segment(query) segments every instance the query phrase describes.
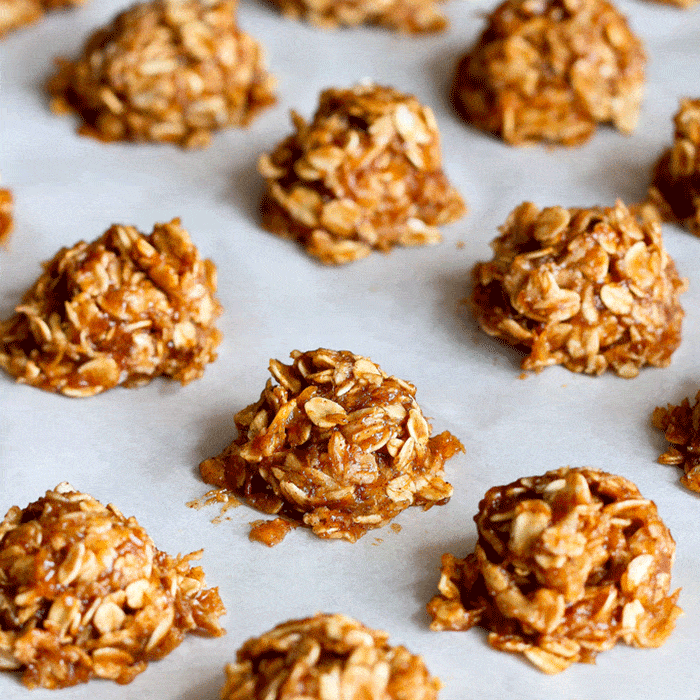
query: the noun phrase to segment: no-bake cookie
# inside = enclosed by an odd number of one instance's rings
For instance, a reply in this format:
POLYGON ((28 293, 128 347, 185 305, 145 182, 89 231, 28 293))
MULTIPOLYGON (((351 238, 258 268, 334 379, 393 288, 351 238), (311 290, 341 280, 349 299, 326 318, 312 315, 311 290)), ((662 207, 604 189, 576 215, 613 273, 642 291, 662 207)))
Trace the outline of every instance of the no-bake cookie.
POLYGON ((631 133, 636 125, 644 87, 645 54, 642 43, 616 8, 605 0, 505 0, 488 18, 488 25, 477 42, 458 63, 452 94, 455 107, 470 124, 494 134, 513 146, 542 141, 569 146, 581 144, 591 137, 598 123, 610 123, 625 134, 631 133))
POLYGON ((673 144, 660 158, 654 168, 652 183, 649 189, 649 199, 658 209, 661 215, 665 220, 679 223, 700 237, 700 99, 686 99, 681 100, 679 112, 674 116, 675 132, 673 144))
POLYGON ((74 397, 91 396, 118 385, 138 386, 162 375, 187 383, 202 376, 206 364, 216 359, 215 349, 223 337, 213 324, 222 311, 216 297, 216 268, 212 261, 200 257, 187 232, 176 219, 168 223, 155 225, 152 235, 143 235, 131 226, 115 224, 97 240, 61 249, 44 267, 44 271, 8 320, 0 322, 0 366, 23 383, 74 397))
POLYGON ((449 183, 442 169, 439 130, 432 111, 414 97, 390 88, 367 83, 344 89, 327 89, 321 93, 319 107, 311 123, 292 111, 295 133, 280 143, 273 152, 260 157, 258 169, 268 184, 262 206, 263 226, 274 233, 299 240, 309 253, 325 264, 340 264, 366 257, 373 249, 386 252, 395 245, 424 245, 438 242, 441 237, 437 227, 460 218, 466 212, 462 198, 449 183))
POLYGON ((13 214, 14 199, 11 190, 4 188, 0 188, 0 245, 4 245, 7 241, 14 225, 13 214))
POLYGON ((125 518, 114 505, 105 505, 64 483, 23 509, 13 505, 0 526, 0 670, 21 670, 23 682, 29 687, 62 688, 96 678, 111 679, 123 685, 145 670, 149 661, 160 659, 177 647, 188 631, 217 637, 224 633, 217 618, 226 613, 216 588, 205 589, 204 571, 190 565, 202 552, 173 557, 156 549, 150 537, 133 517, 125 518))
POLYGON ((522 478, 510 484, 489 489, 475 517, 479 536, 474 552, 462 559, 446 553, 442 560, 442 575, 438 586, 440 594, 428 604, 433 630, 466 630, 477 624, 489 631, 488 641, 495 649, 523 653, 538 668, 547 673, 559 673, 576 661, 592 663, 597 653, 611 648, 620 640, 637 647, 658 647, 668 638, 681 611, 676 602, 679 592, 669 593, 675 545, 653 502, 642 497, 636 486, 627 479, 597 470, 564 468, 535 477, 522 478))
POLYGON ((425 508, 446 503, 452 494, 452 487, 444 479, 444 462, 464 447, 449 431, 434 436, 415 399, 416 389, 412 384, 383 372, 378 365, 366 358, 344 351, 320 349, 307 352, 293 351, 291 366, 272 359, 269 366, 273 379, 269 379, 258 401, 237 413, 234 420, 240 436, 219 455, 203 462, 199 468, 206 483, 229 489, 265 513, 286 516, 311 528, 320 537, 355 541, 370 529, 381 527, 412 504, 425 508))
POLYGON ((272 0, 289 19, 304 19, 316 26, 328 29, 343 26, 354 26, 362 24, 372 24, 410 34, 442 31, 447 25, 447 21, 436 0, 272 0))
POLYGON ((699 391, 692 406, 688 398, 683 399, 679 406, 668 404, 665 408, 660 406, 655 408, 652 415, 652 421, 653 425, 663 431, 666 439, 669 443, 668 450, 659 457, 659 463, 678 466, 684 470, 684 474, 681 478, 681 483, 690 490, 700 493, 700 393, 699 391))
POLYGON ((625 379, 635 377, 643 365, 666 367, 680 342, 683 313, 678 297, 687 289, 687 280, 678 276, 674 263, 664 248, 660 223, 652 207, 642 207, 634 214, 619 200, 613 208, 594 207, 587 209, 552 207, 541 209, 527 201, 512 211, 493 243, 494 260, 476 265, 474 272, 473 308, 479 324, 486 332, 528 352, 522 363, 523 369, 538 370, 559 363, 573 371, 597 375, 609 368, 625 379))
POLYGON ((48 11, 70 8, 84 4, 85 0, 0 0, 0 38, 10 32, 39 20, 48 11))
POLYGON ((135 5, 119 14, 109 25, 96 31, 88 40, 80 57, 74 61, 58 59, 59 70, 48 84, 54 112, 76 112, 83 122, 80 132, 107 141, 121 140, 171 142, 186 148, 209 146, 212 131, 231 126, 246 126, 261 110, 275 103, 273 91, 275 81, 265 68, 263 50, 257 41, 239 29, 236 22, 236 3, 232 0, 153 0, 135 5))
POLYGON ((388 635, 384 632, 367 628, 357 621, 342 615, 318 614, 311 618, 285 622, 259 637, 248 640, 237 653, 237 662, 226 666, 226 683, 221 693, 221 700, 283 700, 302 697, 307 700, 437 700, 440 681, 430 675, 421 657, 410 653, 405 647, 388 645, 388 635))

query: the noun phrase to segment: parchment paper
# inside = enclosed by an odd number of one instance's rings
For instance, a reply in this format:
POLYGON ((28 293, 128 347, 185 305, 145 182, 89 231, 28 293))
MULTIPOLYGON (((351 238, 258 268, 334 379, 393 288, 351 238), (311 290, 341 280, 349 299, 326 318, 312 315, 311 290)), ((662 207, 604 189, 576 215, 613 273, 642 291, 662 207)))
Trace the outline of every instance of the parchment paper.
MULTIPOLYGON (((243 641, 283 621, 321 611, 342 612, 390 633, 391 641, 423 655, 431 672, 443 680, 442 700, 699 700, 700 584, 700 499, 679 485, 680 470, 655 463, 666 442, 649 423, 654 406, 692 396, 700 389, 700 240, 674 226, 665 226, 666 246, 691 285, 685 297, 684 341, 668 369, 644 369, 635 380, 580 376, 556 367, 519 380, 521 355, 480 332, 465 305, 472 265, 491 256, 488 244, 509 212, 525 199, 541 205, 587 206, 642 199, 653 162, 672 138, 672 119, 682 95, 700 96, 700 10, 684 11, 640 0, 620 0, 619 6, 644 41, 649 57, 647 91, 638 129, 630 138, 605 127, 578 149, 512 148, 463 124, 450 108, 447 95, 455 61, 477 37, 494 2, 453 0, 445 6, 452 25, 443 35, 413 38, 370 27, 328 33, 284 19, 264 0, 242 0, 239 24, 267 47, 270 67, 279 79, 279 104, 245 129, 216 134, 210 149, 190 152, 163 145, 104 144, 75 135, 75 120, 51 114, 43 87, 55 55, 76 56, 88 34, 125 6, 123 0, 94 0, 83 9, 50 15, 40 24, 11 35, 0 44, 0 173, 16 197, 16 226, 8 249, 0 251, 0 317, 7 317, 47 260, 62 246, 96 238, 113 222, 130 223, 149 233, 154 222, 179 216, 203 254, 218 264, 224 338, 219 359, 188 387, 160 379, 141 389, 116 389, 94 398, 70 399, 17 384, 0 374, 0 510, 26 505, 63 480, 138 519, 161 549, 173 553, 205 548, 202 565, 228 607, 227 635, 215 640, 188 636, 178 649, 124 687, 103 680, 61 691, 33 690, 31 698, 216 700, 223 681, 223 667, 243 641), (436 591, 441 553, 471 551, 476 538, 473 516, 487 488, 564 465, 589 465, 627 476, 655 503, 678 543, 672 586, 683 588, 679 603, 686 611, 666 645, 656 650, 637 650, 622 644, 598 657, 597 665, 578 664, 556 677, 545 676, 519 657, 490 649, 484 631, 430 633, 424 606, 436 591), (295 530, 274 550, 248 541, 249 522, 261 516, 246 505, 227 512, 228 520, 213 525, 218 507, 194 510, 184 505, 209 489, 198 477, 197 463, 221 450, 235 437, 232 414, 257 399, 266 379, 268 359, 322 346, 369 356, 386 370, 417 385, 417 398, 436 431, 450 430, 464 442, 466 452, 447 463, 447 476, 456 489, 450 504, 424 512, 411 508, 399 517, 400 533, 384 527, 353 544, 318 539, 305 530, 295 530), (255 161, 290 132, 289 108, 310 117, 325 86, 348 86, 365 77, 410 92, 434 108, 441 129, 446 173, 470 205, 468 217, 444 229, 444 243, 431 248, 401 249, 336 269, 319 266, 295 244, 262 231, 257 217, 262 184, 255 161)), ((16 674, 0 674, 0 699, 13 700, 29 696, 16 674)))

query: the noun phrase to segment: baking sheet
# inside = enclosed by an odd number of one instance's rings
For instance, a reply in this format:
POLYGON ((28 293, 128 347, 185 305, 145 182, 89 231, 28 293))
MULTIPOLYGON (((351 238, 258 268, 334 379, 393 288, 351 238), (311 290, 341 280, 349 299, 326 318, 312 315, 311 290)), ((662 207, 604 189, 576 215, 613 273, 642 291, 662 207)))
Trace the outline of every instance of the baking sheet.
MULTIPOLYGON (((70 399, 19 385, 0 374, 0 511, 28 503, 63 479, 138 518, 160 549, 173 553, 205 548, 202 566, 227 605, 226 636, 216 640, 189 636, 179 648, 124 687, 103 680, 60 691, 34 690, 31 698, 215 700, 223 681, 223 667, 243 641, 283 621, 321 611, 342 612, 390 633, 391 641, 423 655, 431 672, 443 680, 442 700, 640 700, 699 700, 700 668, 696 656, 700 635, 700 530, 696 525, 700 500, 678 484, 680 470, 655 463, 665 443, 648 419, 655 404, 678 401, 700 389, 700 240, 673 226, 665 226, 666 246, 691 285, 684 297, 684 340, 668 369, 644 369, 635 380, 579 376, 557 367, 519 380, 519 354, 480 332, 464 304, 473 263, 490 257, 489 243, 510 210, 527 198, 541 205, 585 206, 641 199, 652 163, 670 140, 679 97, 700 94, 700 13, 634 0, 618 4, 645 42, 649 57, 647 92, 638 129, 630 138, 602 128, 589 143, 577 149, 512 148, 463 124, 450 108, 447 93, 455 60, 477 37, 494 2, 453 0, 445 6, 452 25, 445 34, 411 38, 368 27, 327 33, 284 19, 262 0, 242 0, 239 25, 266 45, 271 69, 279 79, 279 103, 247 129, 219 133, 208 150, 190 152, 159 145, 104 144, 75 135, 75 120, 51 115, 43 88, 54 55, 76 55, 88 33, 124 7, 123 0, 102 0, 73 12, 56 14, 0 43, 0 172, 16 197, 16 227, 7 250, 0 251, 0 317, 6 318, 46 261, 62 246, 96 238, 113 222, 130 223, 149 233, 154 222, 179 216, 202 252, 218 264, 224 340, 217 361, 189 387, 160 379, 141 389, 117 389, 89 399, 70 399), (472 517, 486 488, 564 465, 593 466, 627 476, 654 500, 678 543, 673 585, 684 588, 679 602, 685 611, 668 643, 655 651, 620 646, 599 655, 596 666, 579 664, 554 678, 543 675, 518 656, 490 650, 484 631, 430 633, 424 606, 436 591, 441 553, 466 554, 477 539, 472 517), (322 346, 369 356, 388 372, 416 383, 419 403, 437 431, 451 430, 467 448, 446 466, 456 493, 448 505, 425 512, 411 508, 399 517, 400 533, 384 527, 353 544, 321 540, 299 529, 273 550, 248 541, 248 523, 260 515, 244 506, 228 511, 224 522, 213 524, 217 506, 194 510, 184 505, 209 489, 198 477, 197 463, 219 452, 235 435, 232 414, 257 399, 267 377, 268 359, 322 346), (446 173, 468 202, 469 216, 444 229, 444 243, 431 248, 401 249, 336 269, 319 266, 295 245, 264 232, 257 222, 262 183, 255 170, 256 159, 290 132, 289 108, 310 117, 324 86, 348 86, 365 77, 413 93, 434 109, 442 133, 446 173)), ((28 695, 16 674, 1 674, 0 698, 12 700, 28 695)))

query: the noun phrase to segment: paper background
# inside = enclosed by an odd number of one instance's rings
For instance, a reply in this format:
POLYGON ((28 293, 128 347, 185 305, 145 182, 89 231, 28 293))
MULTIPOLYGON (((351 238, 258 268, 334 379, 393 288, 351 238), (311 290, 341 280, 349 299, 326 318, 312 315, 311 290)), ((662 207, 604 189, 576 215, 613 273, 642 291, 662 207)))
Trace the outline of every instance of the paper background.
MULTIPOLYGON (((54 55, 76 55, 90 30, 109 20, 125 3, 105 0, 72 12, 55 14, 0 43, 0 172, 16 197, 16 226, 8 249, 0 252, 0 317, 6 318, 39 271, 61 246, 97 238, 112 222, 131 223, 150 233, 153 223, 180 216, 202 253, 218 264, 224 343, 202 379, 184 387, 162 379, 136 390, 117 389, 89 399, 70 399, 15 384, 0 374, 0 511, 31 502, 63 479, 138 518, 160 549, 173 553, 205 548, 202 566, 227 605, 226 636, 214 640, 189 636, 168 658, 153 664, 128 687, 100 681, 54 693, 36 689, 31 698, 216 700, 223 678, 222 668, 244 640, 288 619, 324 611, 345 613, 390 633, 391 641, 423 655, 431 672, 443 680, 442 700, 640 700, 696 700, 700 698, 699 499, 678 484, 680 470, 655 463, 665 443, 649 421, 653 406, 695 394, 700 387, 697 362, 700 339, 700 240, 673 226, 665 227, 666 246, 691 285, 685 297, 684 341, 668 369, 644 369, 636 380, 576 375, 558 367, 519 380, 519 354, 480 332, 464 304, 474 263, 491 257, 488 244, 509 212, 524 199, 545 205, 583 206, 641 199, 651 166, 670 139, 679 97, 699 94, 700 14, 636 0, 618 3, 645 42, 649 57, 647 91, 638 129, 630 138, 602 128, 588 144, 576 149, 512 148, 463 124, 448 105, 447 93, 455 62, 483 29, 482 15, 496 3, 453 0, 445 6, 452 25, 445 34, 414 39, 371 27, 326 33, 282 18, 263 0, 242 0, 239 25, 267 46, 270 68, 279 79, 279 103, 247 129, 219 133, 208 150, 188 152, 169 146, 106 144, 76 136, 74 119, 51 115, 43 88, 54 55), (436 590, 442 552, 464 555, 475 543, 474 513, 486 488, 564 465, 593 466, 627 476, 656 504, 678 543, 673 585, 684 587, 679 601, 685 612, 667 643, 656 651, 621 646, 600 655, 596 666, 578 664, 557 677, 546 677, 517 656, 491 650, 481 629, 460 633, 430 633, 424 606, 436 590), (228 511, 229 520, 215 526, 216 506, 193 511, 184 504, 206 492, 196 466, 234 439, 233 413, 257 399, 267 377, 268 360, 322 346, 369 356, 389 373, 412 381, 436 431, 450 430, 463 441, 467 452, 449 461, 446 474, 456 489, 450 504, 426 512, 411 508, 399 517, 400 533, 384 527, 353 544, 321 540, 299 529, 273 550, 248 541, 248 523, 260 516, 247 506, 228 511), (323 268, 292 243, 263 232, 257 220, 262 183, 254 168, 257 158, 290 132, 289 108, 310 117, 324 86, 349 86, 364 76, 412 93, 434 108, 441 129, 446 173, 468 202, 470 214, 444 230, 444 243, 432 248, 400 249, 339 268, 323 268)), ((15 673, 0 675, 0 698, 11 700, 28 696, 15 673)))

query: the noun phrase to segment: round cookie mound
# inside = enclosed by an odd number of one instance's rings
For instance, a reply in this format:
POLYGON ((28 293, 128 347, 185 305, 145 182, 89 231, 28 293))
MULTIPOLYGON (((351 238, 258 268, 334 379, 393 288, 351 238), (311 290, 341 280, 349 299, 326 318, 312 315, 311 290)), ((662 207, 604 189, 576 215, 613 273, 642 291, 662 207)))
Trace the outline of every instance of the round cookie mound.
POLYGON ((67 9, 82 5, 87 0, 1 0, 0 5, 0 40, 8 33, 35 22, 41 19, 45 12, 56 10, 67 9))
POLYGON ((675 132, 672 146, 664 152, 654 167, 652 183, 649 189, 649 199, 658 209, 664 220, 676 222, 684 226, 694 234, 700 237, 700 99, 685 98, 680 101, 680 107, 674 118, 675 132))
POLYGON ((191 560, 199 558, 201 551, 175 558, 156 549, 150 537, 134 518, 126 518, 112 505, 106 506, 64 483, 24 509, 11 507, 0 527, 0 668, 7 670, 23 669, 23 681, 28 687, 63 688, 97 677, 127 683, 144 670, 148 661, 162 658, 180 644, 187 631, 218 637, 224 633, 217 620, 225 611, 216 589, 205 589, 203 569, 189 566, 191 560))
POLYGON ((455 221, 465 213, 464 202, 443 173, 439 129, 432 110, 412 96, 388 87, 367 83, 344 89, 329 88, 321 93, 319 106, 310 124, 292 111, 295 132, 259 160, 258 169, 266 180, 267 189, 262 205, 264 227, 276 234, 298 240, 310 254, 326 264, 342 264, 365 257, 375 250, 386 252, 396 245, 424 245, 438 243, 442 239, 437 226, 455 221))
POLYGON ((265 513, 285 515, 310 527, 317 536, 355 541, 370 529, 380 527, 411 505, 427 507, 446 503, 452 494, 452 486, 444 481, 444 462, 464 447, 447 431, 431 438, 431 429, 415 399, 415 386, 385 373, 369 359, 344 351, 320 349, 303 353, 292 351, 292 366, 271 359, 270 370, 278 385, 269 380, 258 402, 237 413, 234 419, 240 436, 219 455, 203 462, 199 467, 205 482, 231 490, 265 513))
POLYGON ((454 105, 465 119, 476 127, 497 135, 512 145, 543 141, 570 146, 585 142, 595 130, 597 123, 610 123, 626 134, 635 129, 644 86, 645 55, 642 44, 614 6, 604 0, 505 0, 489 17, 489 24, 476 44, 459 62, 453 88, 454 105))
POLYGON ((480 503, 476 520, 479 536, 474 552, 462 560, 445 553, 438 594, 428 605, 433 630, 466 630, 477 624, 489 630, 489 642, 495 649, 522 653, 545 673, 558 673, 577 661, 592 662, 599 651, 610 649, 620 640, 637 647, 658 647, 668 638, 681 611, 675 604, 680 591, 668 595, 676 544, 659 516, 654 502, 643 498, 634 484, 622 477, 595 470, 562 468, 537 477, 522 478, 505 486, 491 488, 480 503))
POLYGON ((356 26, 362 24, 371 24, 410 34, 443 31, 448 23, 440 9, 437 0, 281 0, 272 0, 279 7, 283 15, 294 20, 302 18, 317 26, 328 29, 343 26, 356 26))
POLYGON ((306 700, 339 700, 343 698, 361 698, 365 700, 437 700, 440 681, 430 676, 421 657, 412 654, 402 646, 389 646, 386 632, 369 629, 353 619, 340 615, 318 614, 312 618, 290 621, 279 625, 261 637, 248 640, 237 653, 237 663, 226 666, 227 681, 221 693, 222 700, 281 700, 302 697, 306 700))
POLYGON ((585 209, 554 207, 541 210, 530 202, 523 203, 511 213, 492 244, 495 255, 491 262, 477 264, 474 270, 473 308, 478 321, 484 331, 530 352, 522 363, 523 369, 538 371, 549 365, 560 364, 573 371, 597 375, 610 368, 625 379, 635 377, 643 364, 666 367, 680 342, 683 313, 678 296, 687 289, 687 280, 678 276, 674 263, 664 248, 660 224, 653 208, 644 206, 636 217, 619 200, 614 207, 585 209))
POLYGON ((0 322, 0 366, 23 383, 74 397, 89 397, 118 385, 135 386, 145 384, 157 376, 171 377, 185 384, 202 376, 205 366, 216 359, 215 349, 223 337, 213 324, 222 311, 216 296, 216 268, 212 261, 202 258, 178 218, 168 223, 155 225, 151 235, 143 235, 133 227, 115 224, 95 241, 61 249, 44 267, 44 271, 8 320, 0 322))
POLYGON ((272 92, 275 82, 264 68, 263 51, 259 44, 237 27, 235 0, 155 0, 135 5, 115 17, 111 24, 96 31, 88 40, 80 58, 75 61, 59 60, 59 71, 49 82, 49 91, 54 97, 52 107, 56 112, 75 111, 85 123, 80 132, 107 141, 121 140, 171 142, 187 148, 209 146, 212 131, 226 127, 247 125, 257 113, 276 101, 272 92))

